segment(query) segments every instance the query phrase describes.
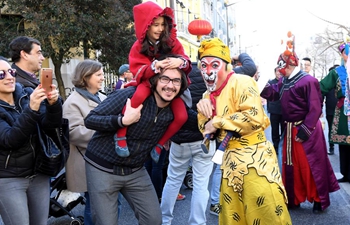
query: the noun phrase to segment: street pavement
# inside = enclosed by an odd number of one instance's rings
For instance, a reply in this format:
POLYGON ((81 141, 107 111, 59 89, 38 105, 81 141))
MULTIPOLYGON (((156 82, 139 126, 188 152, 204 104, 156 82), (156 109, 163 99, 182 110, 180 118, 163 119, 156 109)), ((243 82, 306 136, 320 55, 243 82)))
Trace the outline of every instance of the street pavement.
MULTIPOLYGON (((312 214, 312 204, 308 202, 302 203, 300 208, 296 209, 290 210, 290 214, 294 225, 327 225, 331 224, 338 225, 350 225, 350 183, 340 183, 341 189, 335 192, 330 194, 331 204, 325 211, 320 214, 312 214)), ((183 185, 179 193, 186 195, 186 199, 176 202, 174 210, 174 219, 172 225, 187 225, 191 206, 191 200, 192 190, 187 188, 183 185)), ((138 225, 137 221, 132 211, 127 202, 123 198, 122 203, 122 209, 118 225, 138 225)), ((341 175, 339 172, 339 157, 338 146, 336 145, 334 155, 328 156, 333 167, 336 177, 340 179, 341 175)), ((71 219, 67 216, 56 218, 53 217, 49 218, 48 225, 70 225, 71 219)), ((208 203, 207 218, 207 225, 218 225, 218 217, 209 213, 209 205, 208 203)), ((84 207, 83 205, 77 205, 71 212, 76 216, 82 216, 84 207)), ((271 141, 270 126, 265 132, 268 139, 271 141)), ((326 123, 325 134, 327 138, 328 132, 327 125, 326 123)))

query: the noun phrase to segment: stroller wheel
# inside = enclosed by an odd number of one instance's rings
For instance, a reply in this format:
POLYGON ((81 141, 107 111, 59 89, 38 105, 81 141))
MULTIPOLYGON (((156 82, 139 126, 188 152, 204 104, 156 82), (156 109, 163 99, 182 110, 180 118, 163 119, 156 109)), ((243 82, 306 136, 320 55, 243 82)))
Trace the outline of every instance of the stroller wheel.
POLYGON ((70 223, 70 225, 83 225, 83 223, 78 219, 73 219, 70 223))
POLYGON ((77 216, 77 217, 82 223, 83 225, 84 223, 84 217, 82 216, 77 216))
POLYGON ((193 174, 190 172, 186 174, 184 181, 184 183, 187 188, 193 189, 193 174))

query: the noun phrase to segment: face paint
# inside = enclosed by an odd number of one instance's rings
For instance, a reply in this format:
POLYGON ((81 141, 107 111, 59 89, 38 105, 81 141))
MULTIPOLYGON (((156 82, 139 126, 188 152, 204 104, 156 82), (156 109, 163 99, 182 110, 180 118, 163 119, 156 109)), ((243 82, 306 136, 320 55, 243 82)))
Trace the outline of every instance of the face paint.
POLYGON ((226 63, 222 60, 218 58, 214 57, 203 57, 201 61, 201 71, 202 77, 206 85, 208 92, 212 92, 218 89, 224 81, 226 77, 225 74, 225 67, 226 63))
POLYGON ((277 62, 278 67, 278 71, 284 76, 286 76, 286 71, 284 70, 288 67, 288 63, 286 63, 286 62, 281 55, 280 55, 277 62))

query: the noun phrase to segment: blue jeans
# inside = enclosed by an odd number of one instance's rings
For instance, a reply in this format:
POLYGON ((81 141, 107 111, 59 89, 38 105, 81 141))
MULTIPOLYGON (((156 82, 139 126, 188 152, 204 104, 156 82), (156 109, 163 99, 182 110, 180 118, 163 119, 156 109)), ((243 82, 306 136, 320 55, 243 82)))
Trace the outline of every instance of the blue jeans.
POLYGON ((214 164, 214 168, 212 176, 212 182, 210 194, 211 202, 212 205, 217 204, 219 203, 220 191, 221 184, 222 172, 220 168, 220 165, 216 164, 214 164))
POLYGON ((159 199, 161 198, 163 187, 163 168, 166 157, 167 152, 163 149, 161 152, 160 157, 158 163, 156 163, 151 159, 150 158, 147 162, 146 160, 145 166, 155 188, 158 198, 159 199))
POLYGON ((183 143, 181 145, 171 142, 167 175, 168 175, 165 185, 163 189, 161 205, 162 215, 162 221, 164 225, 172 224, 173 216, 173 211, 177 196, 181 187, 191 160, 192 158, 193 184, 193 189, 192 193, 190 218, 188 224, 191 225, 195 225, 206 224, 206 210, 209 198, 208 184, 213 167, 213 162, 210 160, 215 152, 210 152, 207 154, 203 153, 201 146, 201 141, 195 141, 197 142, 183 143))
POLYGON ((117 225, 118 213, 118 199, 120 191, 133 210, 138 221, 139 225, 161 225, 161 214, 158 199, 154 187, 148 174, 145 168, 143 167, 139 170, 129 175, 121 176, 112 174, 102 171, 87 163, 85 163, 86 169, 87 185, 90 198, 92 218, 94 223, 100 225, 117 225))
POLYGON ((32 224, 39 225, 47 225, 47 222, 49 213, 50 191, 50 177, 45 175, 39 174, 33 178, 0 178, 0 214, 5 225, 19 225, 17 224, 26 225, 32 224))

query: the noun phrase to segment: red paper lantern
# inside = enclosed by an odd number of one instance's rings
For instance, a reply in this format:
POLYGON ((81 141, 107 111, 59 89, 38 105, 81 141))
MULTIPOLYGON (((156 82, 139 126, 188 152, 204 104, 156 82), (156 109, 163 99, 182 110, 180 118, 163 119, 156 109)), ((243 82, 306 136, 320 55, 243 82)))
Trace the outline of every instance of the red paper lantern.
POLYGON ((188 26, 188 30, 190 34, 195 35, 197 35, 197 39, 200 40, 201 36, 204 35, 208 35, 212 31, 212 27, 210 23, 206 20, 198 19, 191 21, 188 26))

